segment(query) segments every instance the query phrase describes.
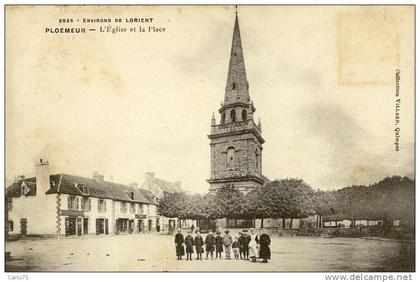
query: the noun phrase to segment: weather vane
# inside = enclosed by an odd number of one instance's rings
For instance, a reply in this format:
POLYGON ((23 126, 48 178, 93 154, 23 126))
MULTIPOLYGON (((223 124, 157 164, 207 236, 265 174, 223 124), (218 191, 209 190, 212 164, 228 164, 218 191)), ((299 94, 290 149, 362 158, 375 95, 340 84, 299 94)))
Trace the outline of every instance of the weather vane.
POLYGON ((235 10, 236 16, 238 14, 237 7, 237 5, 235 5, 235 10))

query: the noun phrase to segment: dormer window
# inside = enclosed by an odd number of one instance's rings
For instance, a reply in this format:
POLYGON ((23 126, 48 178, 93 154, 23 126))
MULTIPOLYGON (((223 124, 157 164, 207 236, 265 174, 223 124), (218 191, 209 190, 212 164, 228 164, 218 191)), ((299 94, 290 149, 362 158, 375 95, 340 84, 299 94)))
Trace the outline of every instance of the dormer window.
POLYGON ((29 193, 29 188, 24 181, 23 183, 22 181, 21 188, 21 195, 23 196, 27 195, 28 191, 29 193))
POLYGON ((130 192, 129 195, 131 200, 134 200, 134 192, 130 192))
POLYGON ((82 184, 75 184, 76 188, 84 195, 88 195, 89 193, 89 188, 82 184))

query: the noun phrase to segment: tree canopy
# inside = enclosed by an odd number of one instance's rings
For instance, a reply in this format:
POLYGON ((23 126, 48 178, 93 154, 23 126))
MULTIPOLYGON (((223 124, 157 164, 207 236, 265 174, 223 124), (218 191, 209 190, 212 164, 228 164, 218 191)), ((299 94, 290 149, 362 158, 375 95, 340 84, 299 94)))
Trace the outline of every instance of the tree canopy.
POLYGON ((400 219, 414 228, 414 181, 406 177, 395 176, 388 177, 377 183, 367 186, 353 186, 331 191, 315 191, 301 179, 284 179, 272 181, 261 187, 253 190, 245 195, 232 185, 227 185, 218 190, 215 194, 205 194, 167 193, 159 200, 158 214, 168 217, 177 217, 181 219, 210 219, 225 218, 238 219, 289 218, 293 219, 306 217, 310 215, 316 214, 330 220, 348 219, 353 220, 359 219, 384 220, 389 222, 396 219, 400 219))

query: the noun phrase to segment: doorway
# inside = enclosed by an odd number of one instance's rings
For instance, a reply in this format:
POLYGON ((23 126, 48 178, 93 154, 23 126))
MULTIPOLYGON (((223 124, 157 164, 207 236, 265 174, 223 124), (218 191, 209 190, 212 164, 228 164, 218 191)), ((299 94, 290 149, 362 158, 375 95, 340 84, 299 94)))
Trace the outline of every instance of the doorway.
POLYGON ((82 235, 82 218, 77 218, 76 222, 77 224, 77 235, 80 236, 82 235))
POLYGON ((144 224, 143 220, 139 220, 138 223, 138 232, 141 233, 144 229, 144 224))
POLYGON ((65 217, 65 234, 66 236, 75 235, 76 233, 76 218, 65 217))
POLYGON ((27 235, 27 219, 25 218, 21 218, 20 221, 20 234, 23 235, 27 235))
POLYGON ((106 233, 105 232, 105 220, 100 218, 97 218, 96 221, 96 233, 97 235, 102 234, 106 233))
POLYGON ((116 221, 116 229, 117 233, 125 233, 129 231, 129 220, 125 218, 118 218, 116 221))
POLYGON ((88 234, 88 218, 83 218, 83 234, 86 234, 84 235, 88 234))
POLYGON ((105 219, 105 234, 108 235, 109 234, 108 227, 108 219, 105 219))
POLYGON ((129 232, 130 234, 133 233, 134 229, 134 220, 129 220, 129 232))

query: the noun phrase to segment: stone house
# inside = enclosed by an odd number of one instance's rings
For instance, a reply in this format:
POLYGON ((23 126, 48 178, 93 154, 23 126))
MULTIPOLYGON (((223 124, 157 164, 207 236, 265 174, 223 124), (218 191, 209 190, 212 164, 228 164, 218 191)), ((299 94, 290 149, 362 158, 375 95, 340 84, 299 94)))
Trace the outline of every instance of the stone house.
MULTIPOLYGON (((170 182, 156 177, 154 172, 145 172, 145 179, 143 183, 140 187, 140 191, 148 191, 149 195, 151 195, 155 204, 158 205, 159 199, 163 198, 166 194, 170 194, 182 192, 185 192, 182 187, 182 181, 170 182)), ((168 218, 157 213, 157 221, 160 226, 160 231, 163 232, 172 231, 176 228, 190 228, 193 224, 196 228, 197 224, 196 220, 189 219, 183 220, 176 218, 168 218)))

